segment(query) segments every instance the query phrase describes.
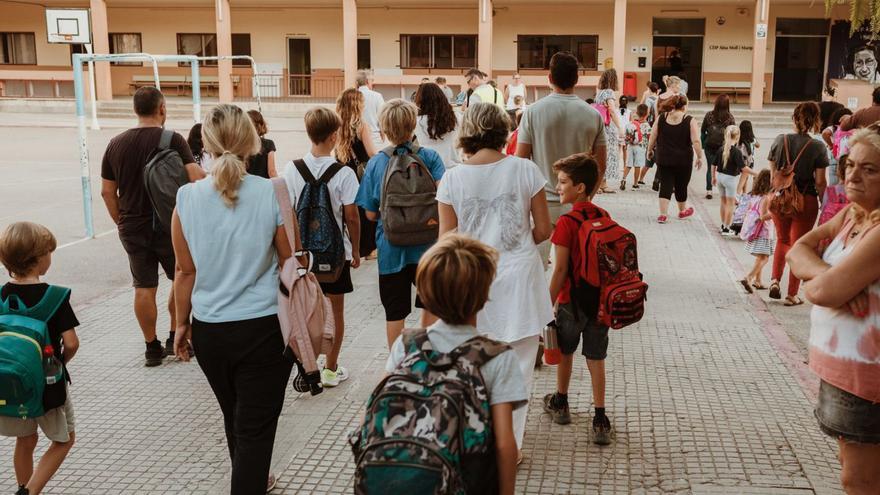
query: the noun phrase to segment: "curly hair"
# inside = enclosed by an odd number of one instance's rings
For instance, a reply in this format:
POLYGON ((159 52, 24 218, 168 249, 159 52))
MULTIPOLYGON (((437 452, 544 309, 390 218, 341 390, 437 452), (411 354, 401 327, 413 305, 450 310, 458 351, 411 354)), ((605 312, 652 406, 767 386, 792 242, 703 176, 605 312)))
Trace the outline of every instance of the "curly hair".
POLYGON ((361 116, 364 104, 364 99, 363 94, 358 89, 352 88, 348 88, 337 98, 336 105, 336 112, 341 119, 342 123, 337 144, 335 151, 336 158, 342 163, 347 163, 354 157, 353 148, 353 144, 358 135, 359 130, 361 126, 361 116))
POLYGON ((506 144, 510 126, 510 119, 506 112, 496 105, 491 103, 477 103, 470 106, 465 113, 459 136, 459 146, 465 154, 472 155, 483 149, 490 149, 499 150, 506 144))
POLYGON ((415 99, 419 116, 426 115, 428 123, 427 127, 429 138, 436 140, 440 139, 445 135, 455 129, 457 122, 453 109, 442 89, 437 84, 431 83, 425 83, 420 86, 415 99))
POLYGON ((820 117, 820 110, 819 105, 815 102, 810 101, 801 103, 797 105, 793 113, 792 118, 799 134, 808 134, 817 130, 821 122, 820 117))
POLYGON ((614 91, 618 91, 619 87, 617 71, 612 68, 604 71, 600 77, 598 85, 598 89, 610 89, 614 91))

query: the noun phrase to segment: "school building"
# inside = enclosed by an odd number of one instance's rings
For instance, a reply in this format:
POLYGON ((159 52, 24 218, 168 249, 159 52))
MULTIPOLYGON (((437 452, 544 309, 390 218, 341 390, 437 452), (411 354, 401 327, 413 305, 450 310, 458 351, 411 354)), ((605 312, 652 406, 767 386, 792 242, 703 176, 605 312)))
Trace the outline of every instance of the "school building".
MULTIPOLYGON (((426 2, 411 0, 14 0, 0 0, 0 97, 72 97, 71 53, 84 51, 81 45, 48 44, 45 8, 90 8, 93 52, 216 55, 251 55, 256 62, 222 60, 202 67, 202 94, 215 95, 222 101, 252 98, 256 86, 264 98, 295 99, 303 98, 330 99, 353 82, 357 69, 372 69, 379 89, 387 97, 408 96, 424 77, 444 76, 455 90, 464 85, 463 71, 476 65, 503 85, 518 71, 529 88, 528 102, 547 93, 547 69, 550 56, 561 49, 575 53, 583 67, 577 93, 587 96, 593 93, 601 71, 612 66, 621 72, 624 94, 640 95, 646 82, 674 72, 688 81, 690 98, 706 100, 723 91, 757 108, 763 103, 818 99, 826 79, 831 18, 846 18, 848 6, 837 6, 828 19, 822 0, 705 0, 672 4, 662 0, 449 0, 426 2)), ((96 94, 100 101, 131 94, 136 87, 152 82, 152 65, 138 62, 96 62, 96 94)), ((188 65, 165 63, 159 68, 164 92, 185 95, 189 90, 188 65)))

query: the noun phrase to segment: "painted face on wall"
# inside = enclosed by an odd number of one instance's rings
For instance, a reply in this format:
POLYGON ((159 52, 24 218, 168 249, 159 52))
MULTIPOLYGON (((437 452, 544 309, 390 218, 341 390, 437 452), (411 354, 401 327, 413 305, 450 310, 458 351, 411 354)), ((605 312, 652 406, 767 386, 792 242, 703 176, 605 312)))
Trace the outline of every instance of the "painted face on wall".
POLYGON ((857 79, 866 80, 873 80, 878 69, 878 61, 874 52, 869 49, 865 49, 856 53, 853 62, 853 72, 857 79))

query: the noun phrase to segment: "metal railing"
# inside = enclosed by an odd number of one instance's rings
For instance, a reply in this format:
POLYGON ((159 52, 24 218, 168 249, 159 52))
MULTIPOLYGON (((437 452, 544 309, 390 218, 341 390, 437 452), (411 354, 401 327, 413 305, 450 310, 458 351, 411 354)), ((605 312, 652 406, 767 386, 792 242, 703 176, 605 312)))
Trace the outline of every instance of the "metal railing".
POLYGON ((251 100, 257 89, 263 100, 288 101, 304 100, 315 101, 334 101, 344 88, 344 76, 314 74, 304 75, 281 73, 258 73, 256 74, 236 74, 232 76, 238 80, 235 92, 236 99, 242 101, 251 100))

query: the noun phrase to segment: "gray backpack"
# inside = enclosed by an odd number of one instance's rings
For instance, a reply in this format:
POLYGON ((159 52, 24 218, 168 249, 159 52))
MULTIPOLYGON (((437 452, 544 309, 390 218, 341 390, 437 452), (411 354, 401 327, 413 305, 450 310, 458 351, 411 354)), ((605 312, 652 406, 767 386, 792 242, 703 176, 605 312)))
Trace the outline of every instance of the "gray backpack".
POLYGON ((159 144, 146 165, 143 172, 144 184, 154 212, 154 230, 162 230, 169 234, 171 230, 171 220, 173 211, 176 205, 176 197, 178 189, 190 181, 182 159, 179 153, 170 147, 171 141, 174 135, 174 130, 163 129, 159 144))
POLYGON ((409 246, 433 243, 439 236, 439 216, 436 198, 437 189, 434 178, 417 153, 420 148, 413 144, 403 148, 408 152, 401 154, 395 154, 396 147, 388 147, 382 151, 389 157, 389 162, 385 171, 380 204, 380 213, 385 237, 389 243, 399 246, 409 246))

